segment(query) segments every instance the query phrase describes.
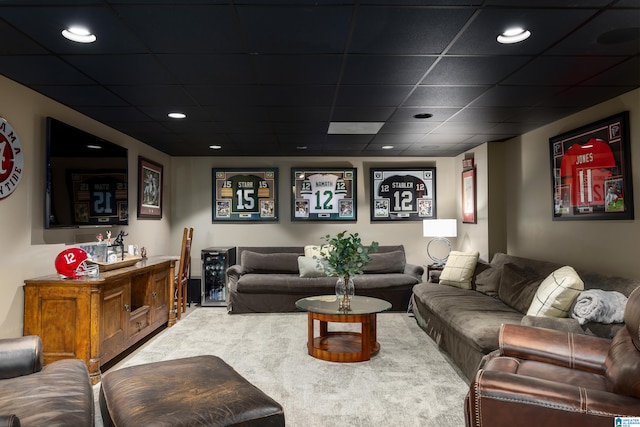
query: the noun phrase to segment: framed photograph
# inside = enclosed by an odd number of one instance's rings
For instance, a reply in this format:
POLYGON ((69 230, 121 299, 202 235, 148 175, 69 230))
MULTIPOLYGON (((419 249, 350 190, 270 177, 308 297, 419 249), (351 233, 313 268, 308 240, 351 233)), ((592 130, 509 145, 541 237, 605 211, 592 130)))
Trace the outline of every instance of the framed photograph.
POLYGON ((332 221, 357 221, 357 193, 356 168, 317 169, 299 168, 293 168, 291 176, 293 193, 291 207, 291 221, 317 221, 321 220, 332 221))
POLYGON ((425 168, 370 168, 371 192, 371 202, 370 213, 371 221, 421 221, 425 219, 437 218, 436 213, 436 184, 435 180, 436 170, 433 166, 425 168))
POLYGON ((463 223, 476 223, 476 168, 462 171, 462 215, 463 223))
POLYGON ((278 168, 255 168, 251 169, 227 168, 212 169, 212 218, 212 222, 278 221, 278 168))
POLYGON ((138 161, 138 201, 137 218, 162 219, 163 174, 163 166, 150 160, 139 156, 138 161))
POLYGON ((618 114, 549 139, 551 166, 553 220, 589 220, 612 219, 629 220, 634 218, 634 211, 630 152, 629 115, 627 111, 618 114))

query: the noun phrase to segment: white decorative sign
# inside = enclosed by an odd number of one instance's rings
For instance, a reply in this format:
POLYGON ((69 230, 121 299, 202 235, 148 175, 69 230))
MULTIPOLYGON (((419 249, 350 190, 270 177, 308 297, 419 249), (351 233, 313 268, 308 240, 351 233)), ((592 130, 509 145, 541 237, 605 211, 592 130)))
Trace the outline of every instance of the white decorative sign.
POLYGON ((9 196, 17 187, 23 173, 24 161, 22 150, 19 138, 10 125, 5 119, 0 117, 0 200, 9 196))

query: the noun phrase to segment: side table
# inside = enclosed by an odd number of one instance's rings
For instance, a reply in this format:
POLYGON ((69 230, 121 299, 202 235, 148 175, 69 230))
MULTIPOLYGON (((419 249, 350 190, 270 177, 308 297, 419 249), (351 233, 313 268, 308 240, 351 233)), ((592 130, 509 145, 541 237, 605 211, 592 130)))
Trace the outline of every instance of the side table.
POLYGON ((427 272, 428 282, 433 283, 439 283, 439 280, 440 274, 443 270, 444 269, 444 265, 438 264, 431 264, 426 266, 427 268, 427 272))

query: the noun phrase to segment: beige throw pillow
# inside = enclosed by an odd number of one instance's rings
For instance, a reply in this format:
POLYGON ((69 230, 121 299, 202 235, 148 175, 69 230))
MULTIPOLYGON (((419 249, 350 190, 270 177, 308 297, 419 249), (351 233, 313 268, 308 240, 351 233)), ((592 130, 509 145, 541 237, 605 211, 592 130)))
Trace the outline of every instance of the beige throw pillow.
POLYGON ((439 283, 464 289, 471 289, 472 287, 471 280, 473 276, 480 252, 467 252, 451 251, 448 258, 445 266, 440 276, 439 283))
POLYGON ((576 298, 584 288, 584 284, 574 269, 569 266, 564 266, 551 273, 540 285, 526 314, 530 316, 549 317, 563 318, 568 316, 570 308, 576 298))
POLYGON ((312 257, 304 256, 298 256, 298 263, 299 273, 300 277, 305 278, 326 277, 327 275, 325 269, 326 260, 320 259, 316 259, 312 257))

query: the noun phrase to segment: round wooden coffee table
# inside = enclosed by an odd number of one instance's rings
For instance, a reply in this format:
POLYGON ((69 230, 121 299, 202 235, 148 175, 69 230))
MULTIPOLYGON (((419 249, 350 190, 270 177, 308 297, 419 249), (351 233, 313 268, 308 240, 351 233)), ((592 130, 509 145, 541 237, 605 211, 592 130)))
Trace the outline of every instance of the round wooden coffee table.
POLYGON ((296 307, 308 312, 308 354, 321 360, 337 362, 358 362, 368 360, 379 352, 380 346, 377 340, 376 326, 378 313, 391 309, 392 305, 387 301, 375 298, 360 296, 356 296, 352 298, 350 311, 345 311, 340 309, 335 295, 307 297, 296 301, 296 307), (361 323, 361 332, 345 331, 328 331, 328 323, 361 323), (319 336, 315 336, 315 321, 319 321, 319 336))

